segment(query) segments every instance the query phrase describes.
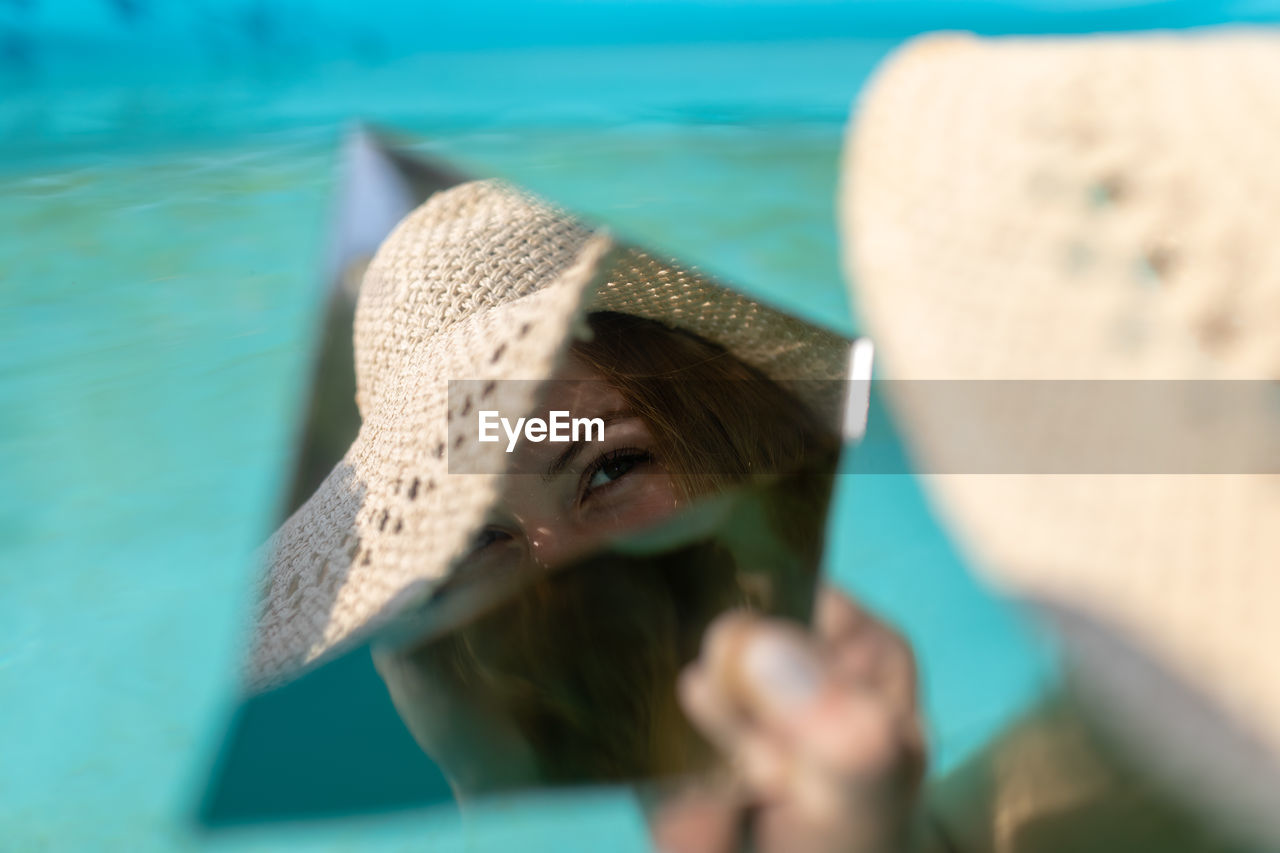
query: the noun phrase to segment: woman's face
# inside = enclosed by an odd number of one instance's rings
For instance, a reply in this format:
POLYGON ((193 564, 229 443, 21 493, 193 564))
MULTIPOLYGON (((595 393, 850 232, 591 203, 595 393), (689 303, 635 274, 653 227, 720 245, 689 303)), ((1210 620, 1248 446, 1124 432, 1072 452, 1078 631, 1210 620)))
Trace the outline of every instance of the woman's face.
POLYGON ((657 523, 679 509, 677 490, 658 453, 651 431, 643 420, 629 409, 621 393, 573 354, 553 378, 540 417, 547 418, 550 411, 568 411, 571 418, 600 418, 604 423, 603 440, 563 443, 519 441, 497 501, 460 569, 498 573, 563 564, 594 549, 618 535, 657 523))

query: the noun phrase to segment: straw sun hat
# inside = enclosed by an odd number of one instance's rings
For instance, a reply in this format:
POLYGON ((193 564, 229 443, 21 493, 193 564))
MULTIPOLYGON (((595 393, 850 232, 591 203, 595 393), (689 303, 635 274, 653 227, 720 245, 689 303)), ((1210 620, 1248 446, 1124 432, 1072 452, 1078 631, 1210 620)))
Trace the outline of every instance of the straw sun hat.
MULTIPOLYGON (((1214 32, 1069 39, 982 39, 947 34, 917 40, 889 59, 864 92, 846 144, 840 207, 848 276, 888 380, 1277 380, 1280 372, 1280 37, 1270 33, 1214 32)), ((998 587, 1064 615, 1065 646, 1119 730, 1168 776, 1280 833, 1280 482, 1275 465, 1220 473, 975 471, 955 456, 1014 445, 1042 449, 1044 461, 1079 428, 1048 409, 1032 413, 971 385, 972 394, 943 394, 951 408, 942 414, 916 383, 890 382, 890 399, 934 503, 980 571, 998 587)), ((1280 429, 1280 408, 1256 425, 1273 435, 1280 429)), ((1169 424, 1194 439, 1196 424, 1169 424)))
POLYGON ((250 684, 260 688, 276 683, 363 636, 437 584, 477 530, 495 496, 505 453, 500 445, 471 440, 477 408, 495 409, 511 419, 529 414, 536 402, 537 382, 551 375, 587 311, 606 310, 646 317, 711 339, 775 379, 840 378, 845 367, 849 341, 731 292, 696 273, 621 244, 533 198, 499 182, 473 182, 438 193, 399 224, 374 256, 359 293, 354 332, 357 399, 363 424, 350 450, 309 500, 265 543, 266 586, 249 673, 250 684), (468 393, 450 396, 450 380, 467 380, 468 393))

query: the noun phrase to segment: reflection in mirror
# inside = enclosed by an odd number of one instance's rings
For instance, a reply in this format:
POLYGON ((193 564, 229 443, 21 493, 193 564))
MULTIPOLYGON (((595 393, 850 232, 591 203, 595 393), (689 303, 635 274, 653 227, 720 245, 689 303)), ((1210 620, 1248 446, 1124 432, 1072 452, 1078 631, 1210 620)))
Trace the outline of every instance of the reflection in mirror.
POLYGON ((675 694, 679 671, 695 657, 709 622, 734 607, 806 620, 811 606, 829 494, 840 443, 833 419, 821 417, 793 392, 704 338, 646 319, 609 311, 588 314, 589 335, 577 341, 545 389, 536 416, 549 423, 557 411, 600 426, 567 442, 517 440, 499 493, 466 552, 422 612, 399 624, 374 655, 403 721, 463 796, 522 786, 629 781, 706 769, 714 754, 681 713, 675 694))
MULTIPOLYGON (((295 719, 330 720, 348 741, 376 728, 345 712, 358 696, 377 696, 403 725, 402 751, 428 756, 456 798, 536 786, 632 782, 698 772, 718 759, 677 698, 681 673, 700 652, 708 625, 725 612, 744 609, 804 622, 812 609, 833 475, 841 451, 849 340, 751 300, 691 270, 614 240, 535 198, 498 182, 471 182, 439 192, 407 217, 382 244, 364 276, 354 320, 354 363, 361 429, 330 474, 267 542, 265 587, 248 674, 250 692, 202 810, 207 825, 222 825, 272 816, 258 797, 271 773, 310 762, 313 789, 325 774, 378 774, 380 760, 372 749, 369 767, 321 767, 305 745, 288 746, 295 719), (557 434, 560 416, 577 425, 557 434)), ((311 813, 377 809, 376 797, 312 808, 311 813)), ((278 817, 305 817, 309 810, 292 801, 278 817)), ((403 806, 412 795, 381 799, 403 806)))

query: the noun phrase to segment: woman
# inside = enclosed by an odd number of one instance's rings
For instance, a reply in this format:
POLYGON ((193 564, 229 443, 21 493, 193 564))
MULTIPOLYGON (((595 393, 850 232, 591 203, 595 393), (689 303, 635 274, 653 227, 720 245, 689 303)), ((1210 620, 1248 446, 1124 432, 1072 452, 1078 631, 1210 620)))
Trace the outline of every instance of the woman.
POLYGON ((535 783, 610 781, 702 771, 729 760, 743 768, 762 835, 872 849, 902 842, 923 764, 910 652, 894 634, 834 592, 820 602, 820 633, 811 640, 799 624, 746 616, 749 607, 803 616, 811 602, 831 471, 839 444, 832 422, 839 399, 829 381, 843 378, 849 342, 732 293, 689 271, 612 244, 559 212, 499 184, 477 182, 441 193, 409 217, 386 241, 368 271, 357 308, 355 346, 362 431, 341 464, 270 542, 271 572, 255 657, 254 682, 263 686, 353 643, 416 603, 448 601, 450 591, 530 576, 519 597, 443 636, 381 648, 376 660, 404 721, 462 796, 535 783), (653 528, 700 499, 741 494, 731 543, 696 541, 662 559, 601 558, 593 571, 550 571, 583 559, 620 535, 653 528), (526 440, 511 452, 477 438, 480 411, 521 418, 538 407, 604 421, 601 440, 563 445, 526 440), (801 750, 789 738, 820 738, 801 750))

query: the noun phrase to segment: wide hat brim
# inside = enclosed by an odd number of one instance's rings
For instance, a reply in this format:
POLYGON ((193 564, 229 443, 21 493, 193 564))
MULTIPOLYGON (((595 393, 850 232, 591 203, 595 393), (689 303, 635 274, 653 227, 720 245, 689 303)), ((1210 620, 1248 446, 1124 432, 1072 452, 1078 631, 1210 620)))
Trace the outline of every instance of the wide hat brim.
MULTIPOLYGON (((1280 123, 1280 39, 1270 33, 988 40, 955 35, 920 38, 889 59, 866 88, 846 139, 840 205, 846 267, 858 309, 876 343, 884 379, 970 382, 990 380, 1274 380, 1280 377, 1280 243, 1271 232, 1280 217, 1280 167, 1270 150, 1280 123)), ((977 570, 999 589, 1052 611, 1078 668, 1105 697, 1105 718, 1144 746, 1148 758, 1195 795, 1234 803, 1280 836, 1280 619, 1280 478, 1273 474, 971 473, 957 451, 1030 445, 1047 458, 1076 425, 1058 414, 984 405, 990 394, 948 394, 945 412, 907 383, 890 382, 889 397, 934 504, 977 570), (1162 684, 1185 686, 1188 701, 1179 712, 1151 679, 1136 677, 1105 632, 1152 664, 1162 684)))
MULTIPOLYGON (((496 181, 468 183, 438 194, 412 214, 386 239, 366 274, 357 311, 355 335, 361 429, 349 451, 313 495, 260 549, 266 568, 262 604, 247 681, 259 690, 296 676, 369 635, 436 587, 476 532, 497 495, 506 455, 501 445, 466 440, 479 406, 516 417, 532 412, 542 381, 552 375, 589 311, 611 311, 645 317, 710 339, 774 379, 842 379, 850 341, 734 292, 698 272, 618 242, 537 199, 496 181)), ((808 403, 821 409, 839 401, 814 399, 808 403)))

